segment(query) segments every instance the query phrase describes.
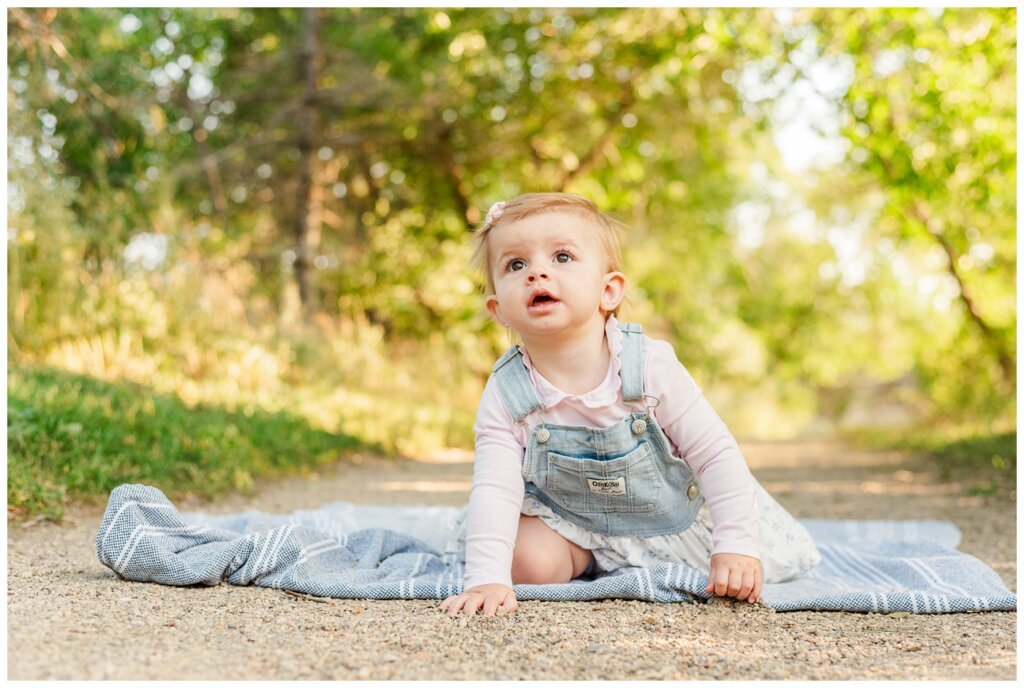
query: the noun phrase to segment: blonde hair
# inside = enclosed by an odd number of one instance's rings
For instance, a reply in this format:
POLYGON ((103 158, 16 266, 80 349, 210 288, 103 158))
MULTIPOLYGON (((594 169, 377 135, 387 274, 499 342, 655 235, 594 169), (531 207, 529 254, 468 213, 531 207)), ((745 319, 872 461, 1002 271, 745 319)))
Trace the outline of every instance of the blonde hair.
MULTIPOLYGON (((626 228, 622 223, 609 215, 600 211, 594 203, 581 195, 557 192, 523 194, 505 203, 495 218, 477 229, 472 237, 476 244, 471 263, 484 274, 485 294, 490 295, 496 293, 492 269, 493 256, 490 249, 489 236, 496 226, 546 212, 559 211, 571 212, 592 221, 607 260, 606 271, 622 271, 620 244, 620 233, 626 228)), ((619 307, 609 313, 616 315, 619 307)))

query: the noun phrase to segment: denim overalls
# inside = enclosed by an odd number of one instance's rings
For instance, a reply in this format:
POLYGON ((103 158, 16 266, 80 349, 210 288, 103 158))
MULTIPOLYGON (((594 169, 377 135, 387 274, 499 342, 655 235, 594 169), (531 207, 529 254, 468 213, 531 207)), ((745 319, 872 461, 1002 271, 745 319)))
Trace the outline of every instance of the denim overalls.
POLYGON ((636 412, 604 429, 546 424, 542 415, 546 408, 539 401, 529 373, 516 346, 509 349, 493 368, 501 398, 518 425, 526 425, 526 417, 536 411, 540 418, 529 439, 522 470, 526 490, 562 518, 599 534, 647 537, 681 532, 690 526, 705 499, 691 470, 682 459, 672 456, 667 439, 650 412, 657 404, 657 398, 644 395, 643 382, 642 329, 638 324, 618 324, 623 333, 620 374, 622 395, 625 402, 645 404, 644 412, 636 412), (654 405, 647 405, 645 399, 654 399, 654 405))

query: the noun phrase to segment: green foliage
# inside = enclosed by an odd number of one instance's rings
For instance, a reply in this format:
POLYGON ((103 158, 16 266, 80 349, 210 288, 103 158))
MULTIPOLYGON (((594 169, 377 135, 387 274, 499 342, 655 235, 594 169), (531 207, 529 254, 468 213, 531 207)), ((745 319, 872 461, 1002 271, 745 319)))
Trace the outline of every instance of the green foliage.
MULTIPOLYGON (((933 301, 930 317, 903 322, 920 333, 910 339, 917 374, 941 418, 963 422, 999 417, 1010 423, 1015 414, 1016 320, 1016 91, 1016 10, 1009 8, 929 10, 925 9, 825 10, 806 13, 821 55, 844 58, 851 67, 849 86, 838 98, 842 134, 850 144, 842 174, 882 197, 869 240, 895 246, 904 257, 924 263, 938 285, 957 300, 933 301)), ((867 193, 854 193, 847 205, 865 204, 867 193)))
POLYGON ((190 407, 174 395, 157 394, 133 383, 109 383, 48 368, 11 365, 8 376, 8 506, 17 512, 38 513, 59 519, 67 499, 96 499, 125 481, 153 484, 172 495, 191 493, 209 496, 228 490, 248 490, 254 478, 312 469, 336 462, 342 453, 361 446, 353 437, 311 428, 307 421, 289 413, 246 409, 233 411, 206 405, 190 407))

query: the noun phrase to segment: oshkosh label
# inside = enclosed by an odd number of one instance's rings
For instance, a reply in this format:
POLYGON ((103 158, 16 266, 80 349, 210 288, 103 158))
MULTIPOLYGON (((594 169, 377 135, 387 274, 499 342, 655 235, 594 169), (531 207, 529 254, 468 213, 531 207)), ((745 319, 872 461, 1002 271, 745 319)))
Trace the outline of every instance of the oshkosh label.
POLYGON ((602 494, 615 495, 625 495, 625 477, 613 477, 615 478, 597 479, 587 479, 588 484, 591 491, 602 494))

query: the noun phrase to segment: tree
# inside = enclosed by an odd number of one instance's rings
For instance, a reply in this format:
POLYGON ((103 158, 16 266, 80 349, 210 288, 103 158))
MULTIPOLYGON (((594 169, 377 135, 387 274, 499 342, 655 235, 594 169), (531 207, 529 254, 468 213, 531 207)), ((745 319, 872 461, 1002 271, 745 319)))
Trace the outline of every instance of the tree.
MULTIPOLYGON (((894 246, 901 261, 929 280, 936 268, 945 273, 937 296, 903 324, 914 340, 916 369, 932 397, 946 413, 961 416, 1012 409, 1015 384, 1015 299, 1016 127, 1015 78, 1016 14, 1014 9, 885 9, 802 10, 772 33, 778 54, 787 56, 760 76, 790 86, 798 79, 819 86, 819 95, 833 102, 840 117, 839 133, 848 143, 842 165, 810 175, 805 194, 824 218, 838 214, 866 218, 875 259, 884 262, 894 246), (954 328, 945 312, 942 292, 954 295, 960 305, 954 328), (824 90, 824 73, 833 75, 824 90)), ((907 297, 913 298, 919 284, 909 284, 907 297)))

